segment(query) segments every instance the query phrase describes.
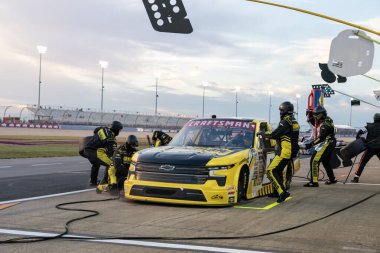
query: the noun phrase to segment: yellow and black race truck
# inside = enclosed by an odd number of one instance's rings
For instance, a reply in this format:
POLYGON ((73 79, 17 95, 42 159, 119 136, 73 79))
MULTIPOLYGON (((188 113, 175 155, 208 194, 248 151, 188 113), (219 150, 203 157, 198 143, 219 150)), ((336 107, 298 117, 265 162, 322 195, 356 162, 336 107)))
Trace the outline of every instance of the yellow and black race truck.
MULTIPOLYGON (((209 118, 190 120, 173 139, 167 146, 150 148, 138 152, 133 156, 128 177, 124 184, 125 197, 132 200, 179 204, 204 205, 234 205, 244 198, 249 199, 273 193, 273 188, 264 171, 274 156, 274 142, 256 135, 258 131, 270 131, 270 126, 267 122, 260 120, 240 118, 209 118)), ((284 181, 289 188, 292 175, 300 168, 299 156, 297 158, 290 162, 286 170, 284 181)))

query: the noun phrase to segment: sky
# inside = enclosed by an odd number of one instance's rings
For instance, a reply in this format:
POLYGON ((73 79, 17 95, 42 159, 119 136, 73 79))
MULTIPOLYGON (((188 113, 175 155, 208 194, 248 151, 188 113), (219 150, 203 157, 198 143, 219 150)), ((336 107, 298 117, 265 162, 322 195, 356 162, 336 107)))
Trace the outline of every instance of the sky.
MULTIPOLYGON (((300 123, 305 124, 305 112, 311 85, 323 83, 318 64, 328 62, 331 40, 344 30, 356 28, 306 14, 271 6, 240 0, 182 0, 194 30, 191 34, 160 33, 154 30, 141 0, 67 0, 63 1, 41 0, 1 0, 0 5, 0 107, 38 104, 39 56, 36 45, 47 46, 47 53, 42 55, 41 106, 62 106, 68 108, 92 108, 100 111, 102 71, 98 60, 109 61, 108 68, 104 70, 104 110, 146 113, 154 113, 156 80, 158 85, 158 104, 157 109, 159 114, 202 116, 203 94, 205 90, 204 116, 216 115, 220 117, 235 116, 237 94, 238 116, 268 119, 271 110, 271 123, 279 121, 278 105, 284 101, 291 101, 297 109, 297 94, 299 94, 298 105, 300 123), (236 92, 236 85, 241 89, 236 92)), ((275 2, 319 13, 380 31, 380 0, 319 0, 273 0, 275 2)), ((373 90, 380 90, 380 83, 362 76, 353 76, 345 83, 333 83, 330 87, 380 106, 373 94, 373 90)), ((326 109, 336 124, 348 125, 350 121, 350 98, 337 94, 325 100, 326 109)), ((359 107, 352 107, 352 125, 358 127, 372 121, 373 115, 380 109, 363 104, 359 107)), ((375 44, 374 64, 367 75, 380 79, 380 60, 379 45, 375 44)), ((366 34, 379 41, 380 37, 374 34, 366 34)))

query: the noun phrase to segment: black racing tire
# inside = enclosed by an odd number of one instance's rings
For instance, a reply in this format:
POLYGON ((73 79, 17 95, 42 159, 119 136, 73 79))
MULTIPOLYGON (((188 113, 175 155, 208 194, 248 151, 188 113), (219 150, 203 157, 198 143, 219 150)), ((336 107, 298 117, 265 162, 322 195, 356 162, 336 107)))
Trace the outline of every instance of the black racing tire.
POLYGON ((237 202, 240 202, 241 200, 246 198, 246 196, 248 185, 249 175, 249 171, 247 168, 243 167, 240 172, 238 181, 237 194, 237 202))

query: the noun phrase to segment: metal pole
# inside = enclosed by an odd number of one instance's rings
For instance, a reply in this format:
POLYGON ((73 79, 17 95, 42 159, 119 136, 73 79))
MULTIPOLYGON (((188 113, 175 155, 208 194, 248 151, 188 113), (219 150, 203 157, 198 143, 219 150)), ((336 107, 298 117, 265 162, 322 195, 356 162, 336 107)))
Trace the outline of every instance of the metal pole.
POLYGON ((20 112, 19 117, 21 121, 21 117, 23 110, 27 108, 28 107, 23 107, 20 112))
POLYGON ((203 86, 203 97, 202 112, 202 117, 204 117, 204 112, 205 98, 205 86, 203 86))
POLYGON ((351 103, 350 112, 350 124, 348 125, 352 126, 351 122, 352 124, 352 105, 351 103))
POLYGON ((155 116, 157 116, 157 104, 158 100, 157 102, 158 98, 158 79, 156 76, 156 93, 155 108, 155 116))
POLYGON ((236 89, 236 100, 235 100, 236 102, 235 113, 236 118, 238 114, 238 92, 236 89))
POLYGON ((38 110, 40 107, 40 100, 41 84, 41 73, 42 57, 42 53, 40 53, 40 59, 39 74, 39 82, 38 97, 38 110))
POLYGON ((104 78, 104 69, 102 66, 102 79, 101 94, 101 112, 103 112, 103 98, 104 84, 103 86, 104 78))
POLYGON ((271 124, 271 106, 272 108, 271 99, 271 93, 269 93, 269 124, 271 124))
POLYGON ((6 106, 6 108, 5 108, 3 117, 7 116, 6 115, 6 111, 11 107, 13 106, 6 106))

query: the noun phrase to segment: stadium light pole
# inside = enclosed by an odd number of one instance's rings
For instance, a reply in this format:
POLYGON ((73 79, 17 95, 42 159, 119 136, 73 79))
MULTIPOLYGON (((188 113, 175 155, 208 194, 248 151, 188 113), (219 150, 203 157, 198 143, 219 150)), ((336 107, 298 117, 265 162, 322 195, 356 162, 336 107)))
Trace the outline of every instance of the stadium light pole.
POLYGON ((40 107, 40 103, 41 87, 41 73, 42 67, 41 69, 42 63, 42 54, 45 54, 47 51, 47 47, 45 46, 38 45, 37 48, 38 51, 40 56, 39 73, 39 83, 38 88, 39 86, 38 91, 38 104, 37 109, 38 107, 37 111, 40 107))
POLYGON ((204 117, 205 101, 205 91, 207 86, 209 85, 208 82, 204 82, 202 83, 203 89, 203 98, 202 102, 203 100, 202 105, 202 117, 204 117))
POLYGON ((158 96, 159 98, 158 91, 158 79, 160 78, 161 74, 158 72, 156 72, 155 75, 155 82, 156 80, 155 87, 155 116, 157 116, 158 112, 157 113, 158 101, 158 96))
POLYGON ((99 61, 99 63, 101 67, 102 71, 102 75, 101 90, 101 112, 103 112, 103 100, 104 84, 104 68, 105 70, 108 66, 108 62, 106 61, 99 61))
POLYGON ((269 97, 269 124, 271 124, 271 112, 272 102, 272 98, 273 92, 272 91, 268 91, 269 97))
POLYGON ((156 76, 156 80, 155 91, 155 116, 157 116, 157 112, 158 98, 159 97, 158 92, 158 76, 156 76))
POLYGON ((235 89, 235 96, 236 94, 235 99, 235 117, 239 116, 238 115, 238 102, 239 104, 238 99, 238 92, 240 91, 240 87, 238 86, 236 86, 235 89))
POLYGON ((301 97, 300 94, 296 94, 296 98, 297 104, 296 103, 297 109, 297 122, 298 122, 299 108, 299 98, 301 97))

